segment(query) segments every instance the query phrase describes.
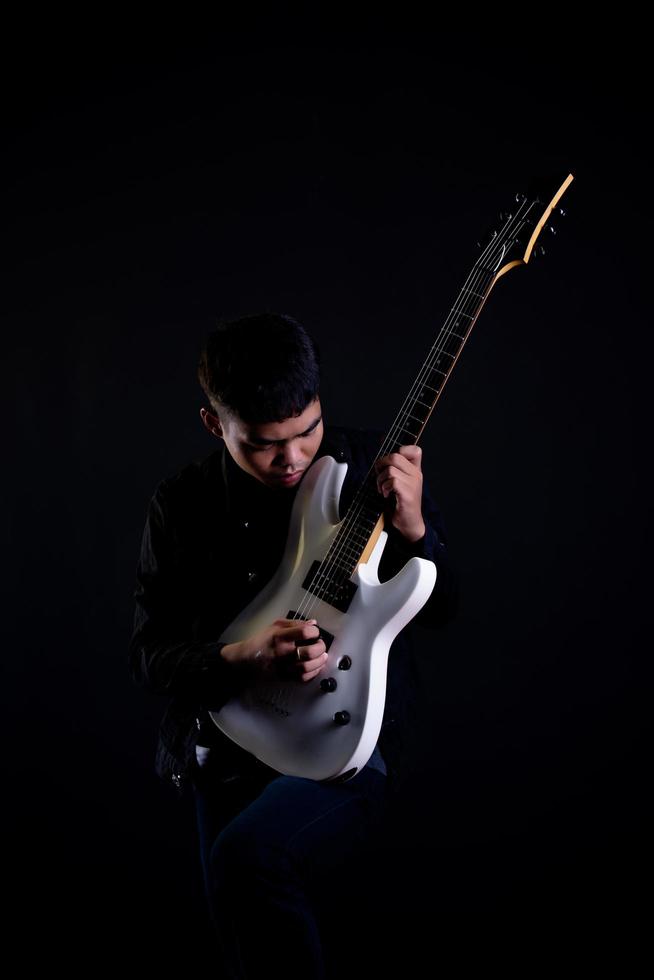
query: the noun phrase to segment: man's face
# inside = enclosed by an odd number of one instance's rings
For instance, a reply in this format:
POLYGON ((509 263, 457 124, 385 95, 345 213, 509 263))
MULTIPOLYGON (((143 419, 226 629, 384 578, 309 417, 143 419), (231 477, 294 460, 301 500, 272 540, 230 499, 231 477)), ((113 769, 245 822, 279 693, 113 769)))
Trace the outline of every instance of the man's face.
POLYGON ((278 488, 297 485, 316 454, 323 438, 323 425, 320 399, 316 398, 299 416, 279 422, 261 423, 247 423, 236 416, 228 416, 222 424, 216 416, 202 409, 201 414, 205 426, 214 434, 224 439, 227 448, 236 463, 245 471, 267 486, 278 488))

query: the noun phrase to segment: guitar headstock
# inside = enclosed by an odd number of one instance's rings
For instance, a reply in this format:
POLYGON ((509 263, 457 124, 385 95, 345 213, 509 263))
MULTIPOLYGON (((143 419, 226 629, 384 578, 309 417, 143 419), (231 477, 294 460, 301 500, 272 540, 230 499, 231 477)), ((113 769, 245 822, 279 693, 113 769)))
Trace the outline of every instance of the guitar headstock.
POLYGON ((497 227, 490 231, 483 242, 477 242, 483 253, 475 264, 498 278, 514 267, 528 263, 531 257, 545 253, 543 239, 547 231, 556 235, 556 221, 559 216, 564 216, 566 211, 558 204, 573 179, 573 175, 569 174, 563 179, 532 182, 527 192, 518 192, 515 196, 515 204, 510 210, 500 213, 497 227))

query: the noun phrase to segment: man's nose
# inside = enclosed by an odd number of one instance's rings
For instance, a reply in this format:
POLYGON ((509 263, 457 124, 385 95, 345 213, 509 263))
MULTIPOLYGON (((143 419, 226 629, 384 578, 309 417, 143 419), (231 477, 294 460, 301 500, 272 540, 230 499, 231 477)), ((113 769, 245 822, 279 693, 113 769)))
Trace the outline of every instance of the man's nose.
POLYGON ((279 465, 294 470, 300 467, 301 459, 302 459, 300 447, 298 446, 289 445, 282 449, 279 456, 279 465))

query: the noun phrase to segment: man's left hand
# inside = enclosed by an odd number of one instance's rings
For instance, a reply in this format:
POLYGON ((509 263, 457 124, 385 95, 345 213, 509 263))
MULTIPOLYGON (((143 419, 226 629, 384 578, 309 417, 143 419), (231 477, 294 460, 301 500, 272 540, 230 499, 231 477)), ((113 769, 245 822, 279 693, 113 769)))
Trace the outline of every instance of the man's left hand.
POLYGON ((421 468, 422 448, 416 445, 399 446, 398 451, 382 457, 375 463, 378 490, 387 498, 394 492, 396 504, 391 514, 391 523, 407 540, 414 542, 422 538, 427 533, 422 514, 422 492, 423 476, 421 468))

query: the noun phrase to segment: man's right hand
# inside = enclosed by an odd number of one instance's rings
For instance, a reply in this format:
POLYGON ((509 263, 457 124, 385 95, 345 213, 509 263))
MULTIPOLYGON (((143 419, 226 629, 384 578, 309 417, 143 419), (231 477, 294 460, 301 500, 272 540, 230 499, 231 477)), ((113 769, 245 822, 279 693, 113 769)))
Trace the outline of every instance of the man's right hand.
POLYGON ((230 662, 285 679, 296 679, 303 682, 307 682, 317 675, 328 660, 324 640, 319 639, 311 643, 307 642, 319 636, 319 630, 315 620, 302 621, 280 618, 256 634, 242 641, 225 645, 220 652, 223 658, 230 662))

